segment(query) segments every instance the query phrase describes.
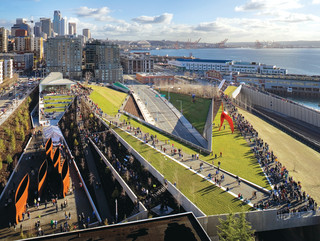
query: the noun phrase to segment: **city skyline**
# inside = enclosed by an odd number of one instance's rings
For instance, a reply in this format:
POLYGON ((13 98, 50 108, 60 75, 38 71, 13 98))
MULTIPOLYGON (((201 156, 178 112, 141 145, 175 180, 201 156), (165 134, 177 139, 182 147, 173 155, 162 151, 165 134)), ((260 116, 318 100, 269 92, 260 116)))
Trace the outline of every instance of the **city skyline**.
POLYGON ((89 2, 83 0, 77 1, 64 1, 58 0, 53 3, 42 0, 18 0, 0 3, 0 26, 10 29, 16 18, 33 19, 36 23, 42 17, 53 19, 54 11, 59 9, 62 17, 67 17, 68 22, 75 22, 79 33, 85 28, 91 29, 92 38, 127 40, 173 40, 186 41, 190 39, 194 40, 202 38, 201 42, 218 42, 226 38, 231 42, 263 40, 267 41, 304 40, 320 40, 320 32, 314 30, 320 28, 320 19, 317 15, 320 5, 320 0, 271 0, 267 1, 259 0, 246 0, 236 1, 232 0, 218 1, 199 0, 196 4, 192 1, 176 2, 162 1, 159 7, 144 0, 136 2, 124 1, 118 2, 93 0, 89 2))

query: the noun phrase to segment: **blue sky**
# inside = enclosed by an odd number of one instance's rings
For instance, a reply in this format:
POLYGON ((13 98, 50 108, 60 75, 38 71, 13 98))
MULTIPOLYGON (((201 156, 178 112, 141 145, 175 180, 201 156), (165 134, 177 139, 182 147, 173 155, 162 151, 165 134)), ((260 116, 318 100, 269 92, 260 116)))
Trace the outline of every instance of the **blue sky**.
POLYGON ((202 42, 217 42, 227 38, 232 42, 263 40, 267 41, 296 40, 320 40, 320 19, 319 15, 320 5, 320 0, 196 0, 164 0, 160 1, 140 0, 62 0, 16 0, 8 1, 0 0, 0 25, 10 29, 16 18, 32 18, 37 21, 41 17, 48 17, 53 18, 53 11, 58 10, 71 21, 77 23, 77 33, 80 34, 83 28, 91 29, 93 37, 102 39, 137 40, 182 40, 202 38, 202 42))

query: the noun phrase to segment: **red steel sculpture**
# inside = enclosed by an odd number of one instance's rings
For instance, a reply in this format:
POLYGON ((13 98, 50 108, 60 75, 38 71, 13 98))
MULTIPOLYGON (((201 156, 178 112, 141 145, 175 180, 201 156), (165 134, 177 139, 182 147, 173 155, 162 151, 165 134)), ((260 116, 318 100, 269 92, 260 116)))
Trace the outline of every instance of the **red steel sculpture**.
POLYGON ((225 119, 227 120, 231 129, 232 133, 234 132, 234 127, 233 122, 231 118, 227 113, 228 112, 223 111, 221 114, 221 119, 220 117, 221 121, 219 131, 220 131, 222 126, 225 119))
POLYGON ((47 141, 45 146, 46 156, 51 158, 52 161, 53 158, 53 152, 52 148, 53 150, 53 145, 52 140, 50 137, 47 141))
POLYGON ((19 222, 22 218, 22 212, 23 214, 26 210, 26 206, 28 198, 29 188, 29 184, 30 180, 29 178, 29 174, 26 174, 22 180, 19 184, 17 190, 16 189, 15 199, 16 217, 16 223, 18 224, 19 222))
POLYGON ((61 164, 61 155, 59 147, 58 149, 57 147, 54 153, 53 158, 54 167, 60 174, 61 172, 62 167, 61 164))
POLYGON ((47 176, 48 169, 48 165, 47 158, 42 164, 39 169, 38 178, 38 192, 39 198, 42 194, 42 193, 45 183, 47 176))
POLYGON ((62 167, 61 177, 62 177, 63 187, 63 191, 62 192, 64 198, 67 194, 70 186, 70 182, 69 167, 67 160, 64 160, 62 167))

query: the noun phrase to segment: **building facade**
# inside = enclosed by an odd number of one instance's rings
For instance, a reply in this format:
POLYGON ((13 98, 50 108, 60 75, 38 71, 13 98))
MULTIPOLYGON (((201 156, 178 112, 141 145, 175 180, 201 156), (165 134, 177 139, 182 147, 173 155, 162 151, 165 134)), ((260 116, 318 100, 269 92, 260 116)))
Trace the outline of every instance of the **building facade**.
POLYGON ((4 82, 2 81, 5 80, 7 78, 13 78, 13 60, 11 59, 1 59, 1 56, 0 59, 0 84, 4 82))
POLYGON ((74 79, 80 79, 82 75, 82 50, 81 41, 79 38, 75 38, 66 36, 61 36, 54 38, 49 38, 45 44, 45 57, 47 68, 47 73, 54 72, 62 72, 64 77, 74 79))
POLYGON ((173 85, 174 83, 174 77, 175 76, 162 73, 153 74, 141 73, 137 73, 136 75, 136 79, 141 83, 144 84, 148 84, 165 85, 173 85))
POLYGON ((47 36, 47 38, 51 37, 52 35, 52 26, 51 19, 49 18, 40 18, 41 26, 43 34, 44 32, 47 36))
POLYGON ((240 62, 229 60, 221 60, 199 59, 193 59, 195 58, 189 59, 179 58, 172 61, 168 61, 168 64, 178 67, 184 70, 191 71, 201 71, 205 72, 209 70, 215 70, 221 72, 236 72, 250 74, 267 74, 284 75, 287 73, 287 69, 277 68, 276 66, 253 62, 240 62))
POLYGON ((88 39, 92 38, 91 37, 91 34, 90 29, 83 29, 83 35, 88 39))
POLYGON ((3 27, 1 27, 0 30, 0 52, 4 52, 4 53, 8 52, 8 31, 3 27))
POLYGON ((76 23, 69 22, 68 26, 69 30, 69 35, 76 35, 76 23))
POLYGON ((124 73, 127 74, 135 74, 141 72, 150 73, 154 71, 154 61, 150 56, 148 53, 131 53, 128 55, 122 55, 121 58, 121 64, 123 68, 124 73))
POLYGON ((107 42, 97 41, 97 40, 91 43, 87 43, 85 47, 85 71, 93 74, 94 79, 98 82, 107 83, 111 83, 119 81, 122 81, 123 77, 123 70, 120 63, 120 53, 119 46, 115 44, 107 42))
POLYGON ((61 35, 60 28, 61 14, 59 10, 55 10, 54 12, 53 25, 53 30, 56 34, 61 35))

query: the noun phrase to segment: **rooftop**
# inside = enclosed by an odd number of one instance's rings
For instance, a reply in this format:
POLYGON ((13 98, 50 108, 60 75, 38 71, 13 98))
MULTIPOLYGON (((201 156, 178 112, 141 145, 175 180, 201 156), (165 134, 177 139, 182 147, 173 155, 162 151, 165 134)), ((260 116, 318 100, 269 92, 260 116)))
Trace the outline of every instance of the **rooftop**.
POLYGON ((191 59, 179 58, 175 60, 179 61, 192 62, 200 62, 215 63, 225 63, 232 62, 232 60, 220 60, 204 59, 191 59))

